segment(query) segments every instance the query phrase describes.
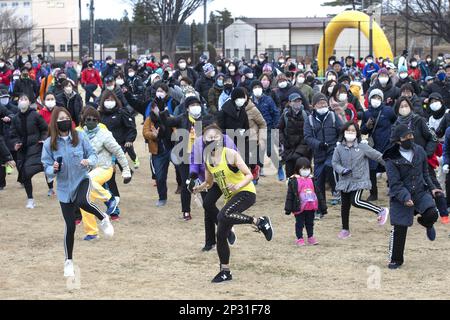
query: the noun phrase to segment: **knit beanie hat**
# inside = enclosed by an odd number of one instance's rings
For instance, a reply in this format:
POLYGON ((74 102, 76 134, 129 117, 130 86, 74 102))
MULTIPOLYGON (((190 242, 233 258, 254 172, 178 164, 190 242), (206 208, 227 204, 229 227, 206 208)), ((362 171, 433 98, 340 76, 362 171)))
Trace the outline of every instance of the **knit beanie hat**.
POLYGON ((312 103, 312 105, 315 106, 321 101, 323 100, 324 101, 328 101, 327 97, 323 94, 319 92, 317 93, 313 96, 312 103))
POLYGON ((382 100, 384 100, 384 93, 379 89, 373 89, 369 94, 369 100, 373 99, 372 98, 372 97, 377 96, 381 97, 382 100))

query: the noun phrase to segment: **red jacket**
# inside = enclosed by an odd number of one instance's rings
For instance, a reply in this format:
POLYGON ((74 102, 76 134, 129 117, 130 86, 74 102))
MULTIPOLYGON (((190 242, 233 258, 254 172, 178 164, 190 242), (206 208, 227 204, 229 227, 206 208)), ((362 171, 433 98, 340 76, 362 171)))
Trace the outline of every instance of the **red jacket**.
POLYGON ((408 74, 408 75, 412 76, 415 81, 419 81, 421 78, 421 72, 419 68, 411 69, 413 68, 409 69, 408 74))
POLYGON ((2 84, 8 87, 9 87, 11 80, 12 74, 12 70, 5 68, 6 70, 4 72, 0 71, 0 84, 2 84))
POLYGON ((44 121, 48 124, 50 124, 51 119, 52 115, 52 111, 51 113, 47 108, 44 107, 37 112, 43 117, 44 121))
POLYGON ((430 157, 426 160, 428 160, 428 164, 434 169, 438 168, 439 166, 439 162, 438 157, 441 157, 443 154, 443 147, 442 143, 438 143, 435 153, 430 157))
POLYGON ((103 85, 99 72, 95 69, 90 69, 92 70, 86 69, 82 72, 81 77, 81 83, 84 85, 93 84, 102 87, 103 85))

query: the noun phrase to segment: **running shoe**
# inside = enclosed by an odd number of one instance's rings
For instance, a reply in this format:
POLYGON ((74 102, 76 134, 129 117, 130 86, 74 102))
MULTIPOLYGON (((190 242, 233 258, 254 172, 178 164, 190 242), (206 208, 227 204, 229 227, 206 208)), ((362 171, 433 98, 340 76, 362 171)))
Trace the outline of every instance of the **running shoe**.
POLYGON ((28 199, 27 202, 26 208, 29 209, 33 209, 35 208, 35 204, 34 199, 28 199))
POLYGON ((223 282, 232 280, 232 276, 230 271, 224 271, 222 270, 213 278, 212 283, 221 283, 223 282))
POLYGON ((398 269, 400 268, 402 264, 395 262, 391 262, 388 264, 388 268, 392 270, 398 269))
POLYGON ((284 181, 286 178, 285 173, 282 167, 281 166, 278 170, 278 180, 280 181, 284 181))
POLYGON ((347 230, 341 230, 339 234, 338 233, 338 238, 342 240, 350 238, 351 236, 350 232, 347 230))
POLYGON ((449 224, 449 217, 447 216, 442 216, 441 219, 441 223, 445 225, 448 224, 449 224))
POLYGON ((113 214, 110 216, 111 220, 112 221, 116 222, 120 221, 120 216, 117 214, 113 214))
POLYGON ((112 238, 114 234, 114 229, 110 221, 110 219, 109 217, 105 217, 98 225, 99 227, 105 235, 106 238, 112 238))
POLYGON ((270 218, 266 216, 258 218, 258 222, 257 227, 259 231, 261 231, 264 235, 267 241, 271 241, 273 237, 274 231, 271 222, 270 218))
POLYGON ((304 246, 305 246, 305 242, 303 238, 298 239, 296 241, 296 245, 301 247, 304 246))
POLYGON ((434 226, 433 226, 429 228, 428 227, 426 231, 427 237, 430 241, 434 241, 436 238, 436 232, 434 226))
POLYGON ((186 221, 192 220, 192 217, 190 213, 189 212, 185 212, 184 214, 183 212, 183 220, 186 221))
POLYGON ((158 200, 156 203, 156 207, 162 207, 166 206, 167 202, 167 200, 158 200))
POLYGON ((381 226, 386 224, 389 214, 389 208, 383 208, 383 209, 378 215, 378 224, 381 226))
POLYGON ((307 241, 309 245, 318 245, 319 243, 315 237, 313 236, 311 237, 309 237, 307 241))
POLYGON ((140 167, 140 163, 139 158, 135 158, 137 159, 134 161, 133 160, 134 168, 134 169, 138 169, 140 167))
POLYGON ((216 246, 214 245, 206 245, 202 248, 202 252, 208 252, 214 250, 216 246))
POLYGON ((75 276, 74 269, 73 261, 71 259, 67 259, 65 262, 64 267, 64 277, 73 277, 75 276))
POLYGON ((48 194, 47 193, 48 197, 50 197, 57 195, 56 194, 54 190, 53 189, 49 189, 48 194))
POLYGON ((89 235, 85 236, 84 240, 87 241, 98 240, 99 238, 99 236, 97 235, 89 235))
POLYGON ((112 214, 113 214, 117 207, 118 203, 115 197, 111 197, 111 199, 110 200, 106 202, 107 208, 106 214, 110 216, 112 214))
POLYGON ((6 172, 7 175, 11 175, 13 172, 13 168, 11 166, 7 165, 5 168, 6 172))

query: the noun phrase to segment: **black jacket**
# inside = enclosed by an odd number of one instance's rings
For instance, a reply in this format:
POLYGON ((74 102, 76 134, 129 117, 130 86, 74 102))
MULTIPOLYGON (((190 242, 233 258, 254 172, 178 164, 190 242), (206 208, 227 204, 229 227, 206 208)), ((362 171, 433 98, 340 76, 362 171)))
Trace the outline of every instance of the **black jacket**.
POLYGON ((117 108, 117 107, 110 111, 108 110, 101 110, 101 121, 108 129, 113 135, 119 145, 123 146, 127 142, 134 142, 136 138, 137 134, 136 126, 134 118, 131 116, 125 108, 117 108))
POLYGON ((204 74, 196 81, 195 86, 195 90, 206 100, 208 100, 208 97, 209 89, 212 88, 215 83, 215 80, 212 78, 207 78, 204 74))
POLYGON ((177 81, 178 81, 180 76, 184 77, 183 73, 184 74, 190 79, 194 85, 196 83, 198 79, 198 75, 196 71, 192 68, 188 67, 186 69, 182 71, 183 70, 177 69, 171 77, 177 81))
POLYGON ((34 103, 39 94, 39 88, 38 84, 35 80, 29 79, 25 79, 19 78, 15 83, 13 90, 12 96, 18 98, 23 94, 27 95, 31 103, 34 103))
POLYGON ((401 78, 397 81, 396 86, 396 87, 400 88, 405 84, 409 83, 414 89, 414 93, 417 95, 420 95, 421 91, 421 89, 419 85, 415 80, 410 77, 406 77, 408 78, 402 79, 401 78))
POLYGON ((435 92, 440 93, 443 98, 443 105, 448 106, 450 106, 450 81, 446 80, 448 81, 436 81, 429 85, 425 87, 422 91, 421 96, 425 98, 428 98, 430 94, 435 92))
POLYGON ((283 148, 283 151, 281 155, 284 161, 294 160, 300 157, 305 157, 311 159, 312 156, 311 151, 305 140, 304 133, 304 123, 309 119, 304 119, 304 115, 308 116, 308 113, 302 111, 297 114, 294 113, 290 107, 283 112, 280 118, 279 128, 280 130, 280 144, 283 148))
POLYGON ((298 187, 297 178, 295 177, 290 177, 288 181, 288 187, 285 204, 284 211, 285 209, 285 214, 288 215, 294 212, 299 212, 300 210, 300 201, 298 191, 298 187))
POLYGON ((225 134, 227 129, 237 130, 243 129, 248 130, 249 128, 249 122, 247 114, 245 110, 245 105, 238 111, 233 101, 231 100, 226 101, 222 108, 223 109, 216 114, 217 119, 217 123, 225 134))
POLYGON ((284 88, 277 88, 275 92, 278 98, 279 104, 282 112, 287 105, 289 101, 289 96, 294 93, 295 93, 299 94, 302 98, 303 103, 305 108, 305 110, 309 110, 310 106, 308 100, 297 86, 293 86, 289 84, 288 87, 284 88))
POLYGON ((83 101, 81 97, 78 93, 74 92, 72 93, 70 97, 69 97, 63 92, 56 96, 57 105, 60 106, 65 107, 70 113, 72 118, 76 125, 77 126, 80 124, 82 108, 83 108, 83 101))

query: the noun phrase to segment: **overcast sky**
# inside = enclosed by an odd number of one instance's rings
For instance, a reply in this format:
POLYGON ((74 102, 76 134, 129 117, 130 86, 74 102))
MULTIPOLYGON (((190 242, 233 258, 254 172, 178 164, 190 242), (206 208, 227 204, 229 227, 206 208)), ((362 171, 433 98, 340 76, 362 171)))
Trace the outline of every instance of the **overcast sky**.
MULTIPOLYGON (((232 13, 233 17, 243 16, 250 17, 299 17, 326 16, 327 14, 338 13, 342 11, 342 7, 333 8, 331 7, 321 7, 321 3, 326 1, 306 0, 215 0, 208 5, 208 18, 209 12, 226 8, 232 13)), ((120 19, 123 15, 124 10, 128 10, 130 19, 132 18, 132 9, 128 0, 95 0, 95 18, 100 19, 113 18, 120 19)), ((203 21, 203 6, 188 20, 191 21, 194 19, 198 22, 203 21)), ((82 0, 82 4, 84 8, 83 13, 83 19, 88 19, 89 15, 86 5, 90 1, 86 0, 82 0)))

